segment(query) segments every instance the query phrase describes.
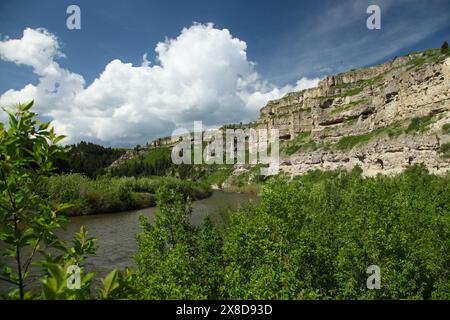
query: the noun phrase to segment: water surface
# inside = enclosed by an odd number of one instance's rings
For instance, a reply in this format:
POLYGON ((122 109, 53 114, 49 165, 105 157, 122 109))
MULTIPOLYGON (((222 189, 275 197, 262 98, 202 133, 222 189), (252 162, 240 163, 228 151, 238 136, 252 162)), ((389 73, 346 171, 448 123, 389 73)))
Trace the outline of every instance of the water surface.
MULTIPOLYGON (((158 209, 154 207, 139 210, 123 212, 75 217, 71 217, 65 231, 58 232, 61 238, 68 243, 73 239, 73 235, 83 226, 88 230, 89 235, 97 238, 96 244, 97 250, 95 256, 90 257, 86 260, 85 264, 88 270, 96 270, 101 277, 105 275, 114 268, 121 269, 133 266, 132 256, 137 251, 136 236, 140 231, 138 220, 139 215, 144 215, 148 217, 149 221, 153 220, 155 213, 158 209)), ((193 210, 191 219, 194 224, 199 224, 207 214, 216 223, 220 223, 221 219, 221 212, 225 211, 229 209, 234 210, 240 207, 245 203, 249 201, 258 202, 259 198, 253 195, 238 193, 228 193, 221 191, 214 191, 211 197, 201 200, 193 202, 193 210)))

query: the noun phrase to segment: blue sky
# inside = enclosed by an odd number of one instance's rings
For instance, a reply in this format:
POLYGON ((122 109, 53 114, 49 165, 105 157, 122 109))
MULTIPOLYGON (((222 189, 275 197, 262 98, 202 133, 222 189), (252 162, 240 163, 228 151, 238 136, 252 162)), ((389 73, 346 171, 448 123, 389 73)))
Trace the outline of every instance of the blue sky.
MULTIPOLYGON (((354 68, 378 63, 395 56, 418 50, 440 46, 444 40, 450 40, 450 0, 420 1, 416 0, 384 1, 348 0, 336 1, 326 0, 304 1, 209 0, 173 1, 44 1, 0 0, 0 39, 21 39, 26 28, 34 29, 43 28, 57 40, 59 49, 66 57, 51 57, 62 69, 83 77, 85 89, 106 70, 106 66, 116 59, 139 67, 145 52, 153 67, 158 64, 155 46, 166 39, 176 39, 184 28, 189 28, 196 22, 202 24, 213 23, 216 30, 228 29, 232 39, 238 39, 245 43, 246 58, 259 78, 258 83, 252 83, 253 90, 258 90, 268 98, 276 97, 275 88, 279 94, 296 85, 296 81, 303 78, 314 79, 354 68), (65 23, 67 16, 66 9, 69 4, 77 4, 81 7, 82 30, 68 30, 65 23), (381 30, 367 30, 366 25, 366 9, 369 4, 378 4, 381 9, 381 30)), ((28 84, 38 86, 43 77, 35 72, 35 66, 17 62, 14 57, 0 60, 0 95, 10 89, 19 91, 28 84)), ((159 133, 155 131, 129 132, 125 131, 115 137, 91 131, 73 140, 85 138, 109 144, 119 141, 141 141, 159 133)), ((208 125, 220 124, 218 119, 225 121, 239 121, 239 115, 224 116, 220 111, 214 118, 205 118, 208 125)), ((170 129, 178 126, 181 121, 172 121, 168 115, 161 121, 170 129)), ((61 114, 39 106, 43 115, 54 118, 61 114)), ((243 115, 246 121, 256 116, 258 107, 243 115)), ((217 103, 209 101, 208 106, 212 108, 226 108, 217 103)), ((214 77, 208 76, 208 81, 213 81, 214 77)))

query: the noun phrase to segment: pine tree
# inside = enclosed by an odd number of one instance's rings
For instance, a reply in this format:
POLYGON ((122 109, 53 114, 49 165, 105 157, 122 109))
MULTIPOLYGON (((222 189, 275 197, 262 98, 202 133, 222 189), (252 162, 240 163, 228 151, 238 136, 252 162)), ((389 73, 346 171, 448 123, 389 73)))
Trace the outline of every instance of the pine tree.
POLYGON ((449 51, 448 50, 449 46, 447 41, 444 41, 444 42, 441 47, 441 53, 445 53, 449 51))

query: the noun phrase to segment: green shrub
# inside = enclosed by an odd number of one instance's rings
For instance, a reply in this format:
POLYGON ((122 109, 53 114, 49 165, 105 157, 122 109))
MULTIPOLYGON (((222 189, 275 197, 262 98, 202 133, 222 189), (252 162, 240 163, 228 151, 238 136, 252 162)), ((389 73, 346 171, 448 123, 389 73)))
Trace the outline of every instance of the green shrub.
POLYGON ((447 41, 444 41, 444 42, 441 47, 441 53, 444 54, 448 52, 449 50, 449 46, 447 41))
POLYGON ((443 158, 450 158, 450 143, 445 143, 447 144, 442 144, 440 147, 440 152, 443 158))
POLYGON ((423 132, 427 130, 429 125, 433 123, 436 119, 431 115, 427 115, 429 116, 419 117, 413 118, 410 123, 406 130, 406 133, 417 132, 423 132))
POLYGON ((134 257, 138 267, 134 284, 136 291, 135 298, 144 299, 195 299, 218 298, 222 274, 221 269, 222 262, 221 253, 220 236, 207 218, 200 227, 193 226, 189 220, 192 210, 191 202, 173 189, 167 188, 161 188, 157 195, 159 211, 151 225, 144 216, 140 216, 142 231, 138 237, 139 253, 134 257))
POLYGON ((335 148, 342 150, 349 150, 356 146, 364 144, 381 135, 386 134, 390 137, 394 137, 399 135, 403 133, 404 131, 403 127, 401 122, 395 122, 390 125, 386 127, 381 127, 370 132, 364 134, 349 136, 344 136, 336 143, 335 148))
POLYGON ((182 180, 172 177, 156 177, 150 178, 144 177, 140 178, 132 177, 116 177, 102 176, 95 179, 91 179, 80 174, 75 173, 52 176, 48 179, 40 189, 50 198, 57 201, 63 201, 71 203, 73 206, 65 211, 70 215, 78 215, 98 213, 116 212, 147 207, 155 205, 155 195, 160 188, 164 187, 175 190, 183 195, 188 196, 195 200, 201 199, 207 197, 211 194, 211 189, 209 184, 205 182, 195 182, 187 180, 182 180))
POLYGON ((172 191, 160 193, 158 203, 161 212, 152 225, 145 221, 139 239, 138 268, 136 282, 140 298, 149 299, 388 299, 450 299, 448 240, 450 236, 450 175, 440 177, 429 174, 424 166, 412 166, 402 174, 394 177, 380 176, 372 178, 361 178, 361 169, 357 167, 350 172, 340 171, 312 171, 289 182, 283 177, 271 178, 263 187, 261 205, 248 205, 235 212, 228 214, 219 233, 209 224, 198 229, 192 226, 187 218, 191 211, 189 202, 172 191), (367 266, 374 264, 381 268, 381 290, 367 290, 367 266))
POLYGON ((398 177, 360 178, 360 169, 352 172, 311 172, 288 183, 283 179, 272 179, 263 189, 262 202, 259 207, 252 207, 233 215, 224 235, 225 275, 224 291, 229 299, 294 299, 303 298, 350 299, 413 299, 450 298, 448 241, 450 234, 450 177, 438 177, 431 175, 422 167, 414 166, 398 177), (382 290, 370 290, 366 289, 367 267, 373 264, 379 265, 382 273, 382 290))
MULTIPOLYGON (((55 169, 54 162, 64 157, 66 150, 57 144, 65 137, 56 135, 49 122, 44 123, 37 119, 37 114, 30 111, 33 101, 23 104, 19 104, 12 108, 4 108, 9 116, 9 128, 5 129, 4 124, 0 122, 0 227, 0 247, 2 251, 0 258, 0 281, 8 284, 0 286, 0 295, 2 299, 48 299, 68 300, 94 298, 92 293, 95 289, 91 287, 93 272, 85 272, 83 262, 87 256, 95 253, 94 238, 88 237, 83 225, 73 239, 73 246, 69 247, 55 234, 55 230, 61 228, 67 220, 61 213, 68 205, 44 196, 49 178, 55 169), (73 280, 70 268, 78 265, 80 277, 78 290, 73 290, 69 285, 73 280), (35 284, 39 285, 40 292, 32 288, 35 284), (36 269, 40 272, 35 276, 36 269), (35 270, 30 267, 38 266, 35 270)), ((124 276, 114 269, 103 281, 103 288, 100 288, 98 297, 102 299, 123 297, 122 293, 127 293, 129 287, 123 284, 130 282, 129 273, 124 276)), ((78 182, 85 183, 83 176, 74 176, 67 189, 59 193, 60 198, 72 198, 80 194, 74 185, 78 182)), ((56 182, 52 187, 55 192, 66 185, 56 182)))

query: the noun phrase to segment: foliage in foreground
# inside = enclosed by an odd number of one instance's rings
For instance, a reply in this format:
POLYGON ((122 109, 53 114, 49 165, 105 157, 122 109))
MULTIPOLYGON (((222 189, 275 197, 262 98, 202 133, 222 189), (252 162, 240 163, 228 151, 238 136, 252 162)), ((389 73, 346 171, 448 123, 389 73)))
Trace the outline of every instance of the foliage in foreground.
POLYGON ((259 206, 250 206, 231 214, 227 223, 218 230, 209 224, 194 229, 188 222, 189 204, 178 198, 160 198, 161 213, 152 226, 143 221, 144 230, 139 239, 138 269, 136 279, 139 294, 135 297, 150 299, 201 299, 205 298, 260 299, 450 299, 450 177, 431 176, 424 167, 414 166, 399 176, 391 177, 362 178, 358 169, 351 172, 312 172, 289 183, 281 177, 267 182, 263 189, 262 202, 259 206), (381 268, 381 290, 367 290, 367 267, 374 264, 381 268))
POLYGON ((200 227, 193 226, 189 220, 192 209, 190 199, 184 199, 180 194, 169 189, 158 192, 158 206, 160 210, 151 225, 144 216, 139 217, 143 231, 138 238, 139 253, 135 257, 138 266, 135 283, 136 298, 151 299, 197 299, 220 298, 218 289, 221 282, 221 270, 222 264, 220 238, 217 231, 207 218, 200 227))
MULTIPOLYGON (((90 285, 93 273, 84 274, 79 283, 79 289, 73 290, 67 285, 70 281, 72 273, 68 272, 70 266, 77 266, 83 274, 83 261, 86 256, 95 252, 94 238, 89 238, 83 227, 74 237, 73 246, 69 247, 55 235, 54 230, 61 227, 67 219, 59 213, 68 205, 43 199, 37 186, 45 182, 47 176, 52 174, 55 160, 63 156, 65 150, 56 144, 65 137, 56 135, 48 122, 43 123, 36 119, 36 114, 30 111, 33 101, 13 109, 4 109, 9 115, 9 126, 7 130, 0 122, 0 247, 1 251, 0 262, 0 280, 2 297, 9 299, 78 299, 92 297, 90 285), (33 267, 40 269, 40 291, 27 290, 28 285, 32 282, 31 275, 33 267), (5 288, 11 289, 5 293, 5 288), (42 257, 38 261, 37 256, 42 257)), ((118 270, 113 270, 105 279, 97 297, 102 298, 117 297, 118 287, 126 293, 126 282, 118 270)))

